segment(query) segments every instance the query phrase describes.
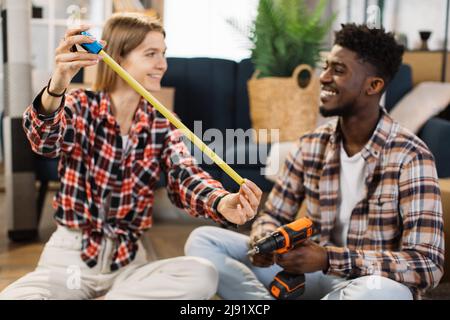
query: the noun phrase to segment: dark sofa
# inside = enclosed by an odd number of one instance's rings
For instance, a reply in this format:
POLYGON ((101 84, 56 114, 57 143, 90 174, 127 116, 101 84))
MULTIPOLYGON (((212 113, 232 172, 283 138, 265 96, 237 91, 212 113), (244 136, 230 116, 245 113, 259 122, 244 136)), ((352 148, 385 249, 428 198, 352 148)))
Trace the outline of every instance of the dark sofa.
MULTIPOLYGON (((439 178, 446 178, 450 177, 450 143, 447 142, 450 136, 450 104, 445 110, 435 117, 428 120, 418 133, 418 135, 427 145, 435 158, 436 167, 439 178)), ((388 112, 391 110, 399 100, 413 88, 412 83, 412 72, 410 66, 406 65, 402 65, 399 71, 388 87, 386 94, 385 106, 388 112)))
MULTIPOLYGON (((252 180, 265 191, 269 191, 273 184, 267 180, 260 173, 261 168, 265 165, 267 155, 270 150, 270 145, 258 145, 253 143, 249 134, 245 144, 235 144, 231 141, 225 141, 227 129, 240 129, 245 131, 251 128, 247 87, 247 81, 251 76, 254 70, 251 60, 246 59, 238 63, 229 60, 208 58, 168 58, 169 68, 162 82, 163 86, 175 87, 174 111, 189 128, 194 131, 194 121, 201 121, 203 133, 209 129, 218 129, 224 137, 222 146, 214 143, 216 153, 220 156, 243 177, 252 180), (237 163, 239 159, 246 159, 246 163, 237 163), (249 159, 257 159, 256 163, 249 163, 249 159)), ((203 168, 223 183, 228 190, 237 190, 238 186, 216 165, 200 164, 203 168)), ((191 147, 192 154, 200 154, 194 151, 195 147, 191 147)), ((207 144, 213 142, 204 139, 207 144)))
MULTIPOLYGON (((225 136, 227 129, 241 129, 246 130, 251 128, 247 87, 247 82, 255 70, 249 58, 237 63, 229 60, 210 58, 168 58, 169 68, 162 82, 163 86, 175 87, 175 99, 174 104, 175 112, 188 127, 194 131, 194 121, 202 121, 202 132, 208 129, 217 129, 225 136)), ((230 164, 240 175, 253 181, 264 191, 270 191, 273 183, 265 179, 261 172, 261 168, 265 165, 267 154, 270 150, 270 145, 258 145, 249 140, 245 144, 231 146, 224 143, 214 150, 229 163, 231 159, 246 158, 247 162, 240 164, 230 164), (257 158, 257 163, 247 163, 250 158, 257 158), (267 152, 259 152, 261 147, 267 152)), ((439 177, 450 177, 450 149, 446 143, 442 143, 444 137, 448 137, 450 130, 450 121, 434 118, 429 120, 421 131, 419 135, 429 146, 435 156, 439 177)), ((390 84, 387 90, 385 104, 388 111, 408 92, 412 89, 412 79, 411 68, 404 64, 395 78, 390 84)), ((41 181, 41 189, 39 195, 39 209, 41 209, 48 181, 57 180, 57 159, 48 159, 36 156, 35 166, 37 180, 41 181)), ((239 187, 220 168, 213 164, 201 164, 212 176, 221 181, 228 190, 235 191, 239 187)), ((191 150, 194 154, 199 154, 198 150, 194 153, 194 147, 190 146, 191 150)), ((162 175, 160 185, 164 185, 164 179, 162 175)), ((212 141, 204 141, 208 144, 212 141)))
MULTIPOLYGON (((175 87, 175 111, 189 128, 193 129, 194 121, 199 120, 203 121, 203 129, 216 128, 225 134, 225 129, 242 129, 246 130, 251 128, 247 82, 255 70, 249 58, 237 63, 228 60, 205 58, 168 58, 169 67, 162 85, 175 87)), ((445 119, 445 112, 438 117, 430 119, 419 133, 419 137, 427 143, 435 157, 438 174, 441 178, 450 177, 450 148, 441 140, 445 135, 449 136, 450 124, 450 119, 445 119)), ((404 64, 386 89, 385 107, 389 112, 399 100, 413 88, 411 67, 404 64)), ((242 176, 254 181, 265 191, 269 191, 273 184, 261 175, 260 170, 266 162, 266 157, 258 158, 258 164, 230 164, 242 176)), ((249 159, 259 152, 261 146, 251 142, 222 150, 228 161, 232 155, 236 158, 245 155, 245 159, 249 159)), ((229 189, 236 189, 236 184, 216 166, 201 165, 229 189)), ((265 150, 270 151, 270 144, 265 150)))

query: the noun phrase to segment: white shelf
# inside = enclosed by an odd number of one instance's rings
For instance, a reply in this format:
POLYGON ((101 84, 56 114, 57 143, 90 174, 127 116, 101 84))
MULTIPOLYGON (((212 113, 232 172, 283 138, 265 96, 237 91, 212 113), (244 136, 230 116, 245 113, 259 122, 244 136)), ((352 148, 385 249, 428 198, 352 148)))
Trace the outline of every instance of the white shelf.
MULTIPOLYGON (((31 19, 31 25, 46 25, 63 26, 67 26, 67 20, 63 19, 57 19, 53 20, 49 19, 40 19, 35 18, 31 19)), ((80 20, 81 24, 87 24, 92 26, 93 27, 101 27, 105 24, 101 23, 102 24, 97 23, 93 23, 88 20, 80 20)))
POLYGON ((68 25, 69 14, 67 14, 67 19, 61 19, 67 10, 64 9, 66 5, 80 4, 87 6, 88 10, 93 10, 88 14, 95 17, 95 21, 84 19, 79 22, 90 25, 99 32, 103 26, 104 22, 112 13, 112 0, 90 0, 76 1, 46 0, 43 4, 45 3, 44 10, 44 18, 31 18, 32 40, 32 63, 35 71, 39 74, 51 73, 54 66, 54 53, 59 41, 62 36, 61 34, 68 25))
POLYGON ((31 25, 47 25, 49 24, 49 20, 47 19, 31 19, 31 25))

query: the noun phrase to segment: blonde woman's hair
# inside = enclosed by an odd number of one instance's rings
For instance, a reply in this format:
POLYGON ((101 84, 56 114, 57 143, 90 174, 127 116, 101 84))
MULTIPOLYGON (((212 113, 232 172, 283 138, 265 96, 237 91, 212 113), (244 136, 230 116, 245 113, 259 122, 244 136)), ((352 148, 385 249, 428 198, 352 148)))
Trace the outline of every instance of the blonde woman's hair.
MULTIPOLYGON (((165 32, 160 20, 140 13, 119 13, 111 16, 107 21, 103 30, 102 39, 108 41, 105 50, 116 62, 120 63, 122 59, 142 42, 150 31, 154 31, 162 33, 165 38, 165 32)), ((96 91, 108 91, 112 90, 118 75, 102 61, 99 61, 95 82, 92 88, 96 91)))

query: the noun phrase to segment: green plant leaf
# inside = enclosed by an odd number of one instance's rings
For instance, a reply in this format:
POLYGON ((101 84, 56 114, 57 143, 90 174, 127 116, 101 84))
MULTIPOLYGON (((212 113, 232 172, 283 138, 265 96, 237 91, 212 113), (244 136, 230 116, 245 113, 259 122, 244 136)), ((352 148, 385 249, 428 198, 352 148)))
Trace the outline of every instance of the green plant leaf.
POLYGON ((249 39, 253 44, 252 59, 256 69, 260 71, 259 77, 267 77, 272 76, 287 77, 291 76, 295 68, 300 64, 307 64, 314 67, 320 59, 323 40, 329 31, 336 15, 334 13, 330 19, 323 19, 329 0, 320 0, 313 11, 309 11, 305 0, 260 0, 257 15, 252 27, 249 39))

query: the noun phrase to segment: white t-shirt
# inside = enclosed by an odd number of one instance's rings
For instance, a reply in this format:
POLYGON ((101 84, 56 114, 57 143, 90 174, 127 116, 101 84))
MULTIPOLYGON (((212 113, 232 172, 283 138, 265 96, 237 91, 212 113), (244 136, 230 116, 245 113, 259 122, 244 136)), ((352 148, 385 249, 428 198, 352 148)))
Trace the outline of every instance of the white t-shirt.
POLYGON ((347 237, 351 214, 357 203, 361 201, 365 196, 366 192, 365 187, 365 177, 366 163, 360 152, 350 157, 347 154, 341 142, 340 155, 340 202, 338 205, 336 219, 334 227, 331 233, 331 240, 338 246, 346 246, 347 242, 347 237))
POLYGON ((125 152, 128 146, 129 140, 129 136, 127 135, 123 135, 121 136, 122 138, 122 147, 125 152))

